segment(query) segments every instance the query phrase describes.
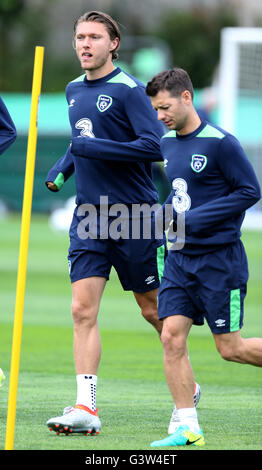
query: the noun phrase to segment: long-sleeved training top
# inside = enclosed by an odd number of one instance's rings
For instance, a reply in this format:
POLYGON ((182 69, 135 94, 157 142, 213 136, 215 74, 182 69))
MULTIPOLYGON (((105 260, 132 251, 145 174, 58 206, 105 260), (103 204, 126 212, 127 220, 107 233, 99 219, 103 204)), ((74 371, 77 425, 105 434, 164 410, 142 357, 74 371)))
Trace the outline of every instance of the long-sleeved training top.
POLYGON ((15 126, 11 117, 1 97, 0 98, 0 154, 2 154, 15 140, 17 136, 17 134, 15 126))
POLYGON ((187 135, 180 136, 176 131, 170 131, 162 137, 160 146, 166 173, 172 189, 165 204, 172 204, 174 211, 174 220, 176 221, 176 214, 185 213, 185 243, 180 253, 192 255, 210 252, 238 240, 241 235, 240 229, 247 209, 256 203, 261 197, 259 184, 252 166, 239 142, 235 137, 224 130, 204 120, 195 131, 187 135))
POLYGON ((66 88, 66 96, 69 108, 69 116, 72 132, 72 143, 68 148, 66 154, 60 158, 47 175, 46 181, 53 181, 60 190, 65 181, 75 172, 76 190, 77 196, 76 201, 77 205, 88 203, 99 205, 101 196, 108 196, 108 204, 123 203, 155 203, 158 199, 158 194, 152 179, 152 161, 162 161, 160 150, 160 139, 164 132, 162 124, 158 122, 156 113, 151 104, 150 99, 146 95, 144 85, 136 79, 118 68, 103 78, 90 81, 83 75, 69 83, 66 88))

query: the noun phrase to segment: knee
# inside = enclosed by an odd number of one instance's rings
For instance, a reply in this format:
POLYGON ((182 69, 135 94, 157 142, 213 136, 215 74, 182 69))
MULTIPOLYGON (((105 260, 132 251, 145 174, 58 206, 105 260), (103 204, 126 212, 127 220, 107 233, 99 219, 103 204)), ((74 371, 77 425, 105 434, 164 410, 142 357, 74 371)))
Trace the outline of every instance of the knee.
POLYGON ((157 308, 157 304, 153 305, 155 304, 147 306, 141 308, 141 312, 144 319, 150 324, 154 327, 160 337, 162 331, 162 327, 163 325, 161 320, 159 320, 157 308))
POLYGON ((150 303, 141 307, 141 312, 144 319, 150 323, 153 324, 158 321, 158 316, 157 305, 153 304, 150 303))
POLYGON ((74 299, 72 302, 72 314, 73 320, 75 325, 80 324, 86 323, 92 325, 90 324, 95 323, 96 319, 96 308, 93 306, 89 305, 89 303, 74 299))
POLYGON ((161 343, 162 341, 164 351, 166 355, 170 355, 173 357, 179 357, 177 358, 184 356, 184 354, 187 354, 187 348, 186 341, 183 335, 182 335, 177 332, 172 331, 167 329, 168 328, 163 328, 161 335, 161 343))
POLYGON ((225 361, 234 362, 239 362, 239 361, 241 357, 241 351, 235 346, 228 343, 226 343, 220 342, 222 343, 217 343, 216 347, 220 355, 225 361))

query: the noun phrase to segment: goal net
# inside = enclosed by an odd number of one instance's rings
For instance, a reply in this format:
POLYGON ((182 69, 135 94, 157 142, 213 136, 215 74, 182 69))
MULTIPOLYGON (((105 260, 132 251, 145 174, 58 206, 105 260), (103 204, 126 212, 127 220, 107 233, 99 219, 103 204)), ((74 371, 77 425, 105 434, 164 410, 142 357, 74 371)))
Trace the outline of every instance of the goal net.
MULTIPOLYGON (((262 188, 262 28, 253 28, 235 27, 233 28, 224 28, 221 33, 221 49, 219 79, 218 83, 219 87, 218 93, 219 109, 219 125, 233 134, 239 139, 254 167, 261 186, 262 188)), ((252 212, 254 220, 255 210, 259 210, 262 216, 262 202, 260 201, 255 206, 252 212)))

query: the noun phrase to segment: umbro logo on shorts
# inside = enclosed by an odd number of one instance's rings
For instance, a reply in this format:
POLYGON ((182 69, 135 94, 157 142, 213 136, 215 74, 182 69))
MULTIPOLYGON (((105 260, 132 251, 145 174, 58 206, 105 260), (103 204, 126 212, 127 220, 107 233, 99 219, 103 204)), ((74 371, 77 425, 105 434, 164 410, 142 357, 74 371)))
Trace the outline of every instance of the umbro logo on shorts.
POLYGON ((226 320, 224 319, 219 319, 215 321, 215 324, 218 326, 216 327, 221 327, 225 326, 225 324, 226 320))
POLYGON ((145 279, 146 284, 150 284, 155 281, 155 276, 150 276, 145 279))

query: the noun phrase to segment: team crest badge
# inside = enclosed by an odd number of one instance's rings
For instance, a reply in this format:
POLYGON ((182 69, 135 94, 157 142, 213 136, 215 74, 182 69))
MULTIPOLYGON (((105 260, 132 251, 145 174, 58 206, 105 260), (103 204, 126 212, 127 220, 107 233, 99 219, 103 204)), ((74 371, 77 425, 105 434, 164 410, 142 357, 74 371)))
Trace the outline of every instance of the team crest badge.
POLYGON ((194 171, 198 173, 202 171, 205 167, 207 163, 207 157, 203 155, 194 154, 193 156, 192 154, 191 167, 194 171))
POLYGON ((97 107, 100 112, 103 112, 109 109, 112 104, 113 100, 110 96, 106 95, 99 95, 97 102, 97 107))

